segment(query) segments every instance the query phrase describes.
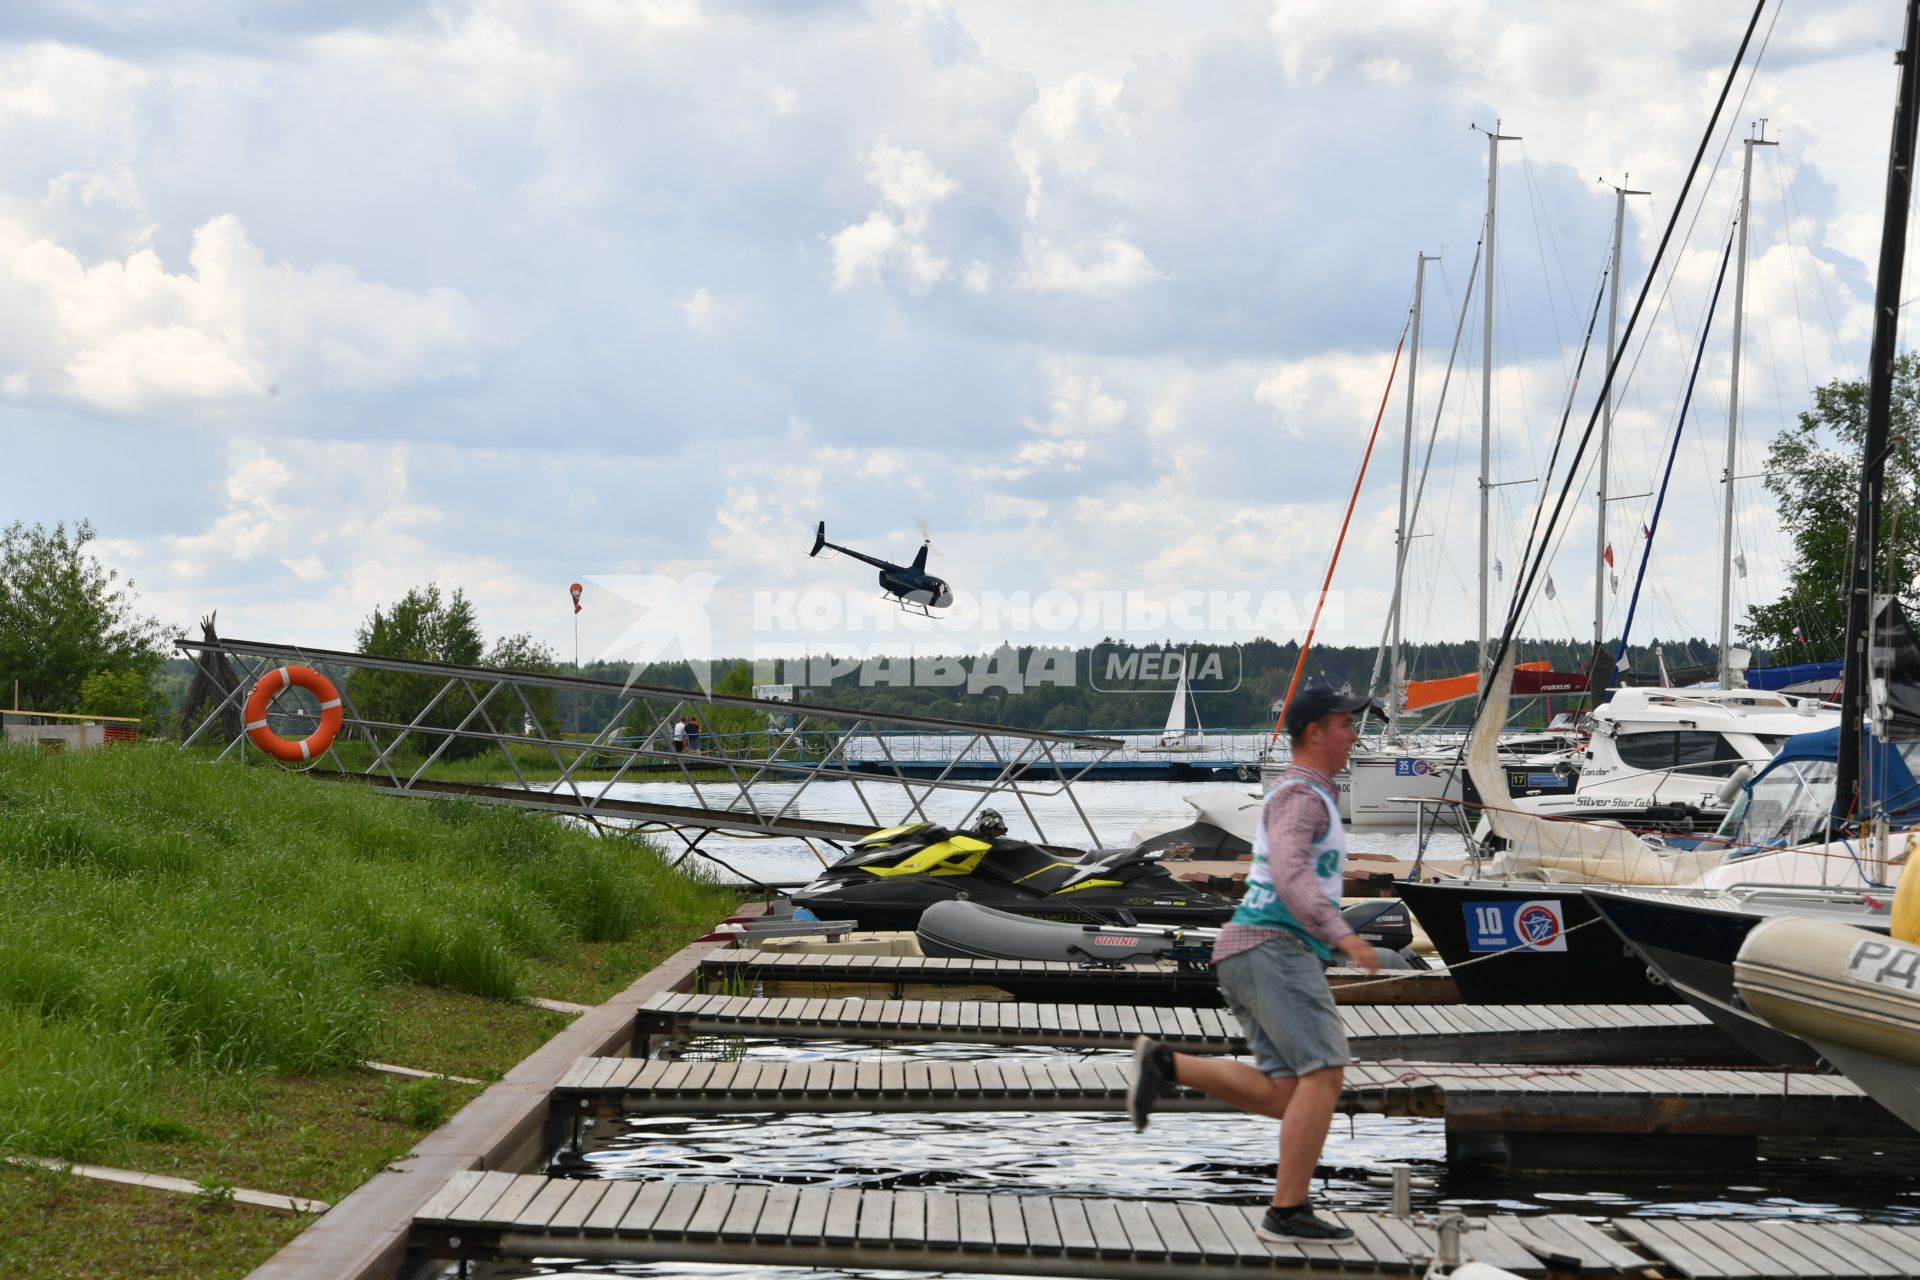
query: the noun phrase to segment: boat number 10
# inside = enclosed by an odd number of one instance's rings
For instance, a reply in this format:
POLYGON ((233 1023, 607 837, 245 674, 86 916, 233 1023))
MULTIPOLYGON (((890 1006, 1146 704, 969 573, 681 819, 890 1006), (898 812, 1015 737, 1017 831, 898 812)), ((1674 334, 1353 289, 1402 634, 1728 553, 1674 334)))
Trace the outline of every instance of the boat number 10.
POLYGON ((1518 902, 1471 902, 1462 904, 1468 933, 1468 950, 1478 953, 1501 951, 1563 952, 1567 950, 1564 921, 1559 903, 1551 899, 1518 902))

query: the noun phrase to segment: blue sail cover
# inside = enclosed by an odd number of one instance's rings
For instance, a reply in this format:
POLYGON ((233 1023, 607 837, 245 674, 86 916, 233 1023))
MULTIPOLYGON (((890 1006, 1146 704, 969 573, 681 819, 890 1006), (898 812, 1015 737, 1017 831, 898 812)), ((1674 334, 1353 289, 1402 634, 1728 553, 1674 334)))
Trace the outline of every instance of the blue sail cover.
MULTIPOLYGON (((1920 783, 1916 782, 1907 754, 1899 745, 1882 742, 1869 731, 1866 735, 1862 763, 1862 786, 1865 811, 1882 813, 1894 828, 1903 829, 1920 826, 1920 783)), ((1841 730, 1837 727, 1789 737, 1775 757, 1746 785, 1750 788, 1775 770, 1796 761, 1837 761, 1841 730)))
POLYGON ((1748 668, 1745 674, 1748 687, 1763 690, 1776 690, 1803 683, 1838 679, 1842 674, 1843 663, 1838 660, 1759 668, 1748 668))

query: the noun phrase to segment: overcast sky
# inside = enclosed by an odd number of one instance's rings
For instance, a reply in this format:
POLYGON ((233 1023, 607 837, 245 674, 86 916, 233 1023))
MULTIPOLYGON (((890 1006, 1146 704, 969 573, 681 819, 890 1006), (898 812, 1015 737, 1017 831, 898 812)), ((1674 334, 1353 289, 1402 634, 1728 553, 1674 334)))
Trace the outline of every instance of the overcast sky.
MULTIPOLYGON (((805 556, 816 520, 850 546, 909 557, 929 521, 940 575, 971 593, 1287 593, 1257 629, 1288 639, 1318 584, 1410 302, 1416 252, 1430 253, 1418 415, 1442 425, 1410 564, 1408 635, 1429 641, 1473 635, 1481 323, 1476 303, 1444 410, 1438 388, 1486 200, 1487 141, 1471 125, 1505 127, 1497 263, 1494 480, 1540 476, 1606 260, 1616 185, 1632 175, 1625 286, 1637 291, 1750 10, 1749 3, 1231 0, 1206 6, 1112 0, 277 0, 12 0, 0 9, 0 519, 91 520, 150 611, 181 625, 216 607, 228 636, 345 647, 367 613, 424 581, 466 589, 489 636, 528 630, 568 658, 575 643, 567 583, 586 581, 580 656, 601 655, 666 595, 701 605, 721 654, 768 642, 863 646, 960 635, 856 632, 822 608, 802 636, 760 592, 876 593, 865 565, 805 556)), ((1739 191, 1740 139, 1759 116, 1780 144, 1755 160, 1745 359, 1745 475, 1812 385, 1863 368, 1899 31, 1895 6, 1769 0, 1759 75, 1744 76, 1680 229, 1677 271, 1630 353, 1614 466, 1617 493, 1653 488, 1739 191)), ((1670 493, 1636 638, 1713 631, 1732 286, 1729 280, 1670 493)), ((1346 594, 1326 638, 1372 643, 1390 590, 1403 399, 1396 389, 1335 587, 1346 594)), ((1573 639, 1592 630, 1592 500, 1575 516, 1529 630, 1573 639)), ((1785 548, 1758 483, 1740 481, 1738 606, 1773 597, 1785 548)), ((1498 488, 1494 550, 1510 578, 1535 488, 1498 488)), ((1082 612, 1053 632, 1003 622, 964 639, 1099 638, 1112 617, 1082 612)), ((1631 574, 1648 501, 1613 506, 1617 560, 1631 574)), ((1231 612, 1203 620, 1211 639, 1249 638, 1231 612)), ((1582 423, 1600 379, 1597 351, 1575 403, 1582 423)))

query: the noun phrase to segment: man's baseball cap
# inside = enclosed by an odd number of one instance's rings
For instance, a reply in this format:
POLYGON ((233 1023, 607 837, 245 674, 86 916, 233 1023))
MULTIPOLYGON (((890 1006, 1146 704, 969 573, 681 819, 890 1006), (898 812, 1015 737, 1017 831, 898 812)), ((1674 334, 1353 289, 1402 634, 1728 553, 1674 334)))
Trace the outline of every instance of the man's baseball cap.
POLYGON ((1289 737, 1297 737, 1312 723, 1326 715, 1337 711, 1358 712, 1370 706, 1373 700, 1369 695, 1340 693, 1326 686, 1311 686, 1297 692, 1287 704, 1284 714, 1284 728, 1289 737))

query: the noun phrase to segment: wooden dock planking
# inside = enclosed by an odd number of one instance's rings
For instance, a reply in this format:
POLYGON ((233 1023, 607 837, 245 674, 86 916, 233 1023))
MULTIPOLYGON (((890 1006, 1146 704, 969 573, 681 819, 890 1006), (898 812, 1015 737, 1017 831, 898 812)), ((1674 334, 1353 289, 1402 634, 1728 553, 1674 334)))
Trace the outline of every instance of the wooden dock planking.
MULTIPOLYGON (((1019 1275, 1189 1278, 1195 1265, 1222 1265, 1285 1277, 1418 1276, 1434 1248, 1433 1231, 1417 1222, 1358 1212, 1334 1213, 1356 1236, 1339 1244, 1266 1242, 1252 1230, 1260 1208, 1188 1202, 719 1183, 596 1183, 497 1174, 461 1174, 425 1205, 414 1223, 413 1242, 424 1256, 554 1258, 977 1271, 1019 1275)), ((1626 1243, 1573 1215, 1477 1217, 1461 1243, 1466 1257, 1530 1277, 1544 1274, 1544 1253, 1572 1258, 1584 1275, 1638 1276, 1656 1268, 1694 1280, 1783 1280, 1920 1275, 1920 1229, 1847 1223, 1626 1218, 1615 1221, 1626 1243)))
MULTIPOLYGON (((1516 1064, 1361 1063, 1349 1066, 1340 1105, 1343 1113, 1445 1118, 1450 1131, 1718 1134, 1725 1136, 1835 1137, 1877 1132, 1887 1119, 1880 1107, 1844 1078, 1726 1070, 1675 1073, 1646 1068, 1545 1067, 1516 1064)), ((946 1064, 860 1062, 793 1064, 776 1071, 693 1077, 680 1074, 676 1064, 653 1060, 597 1089, 580 1083, 555 1089, 555 1106, 565 1113, 606 1117, 630 1114, 1115 1111, 1123 1108, 1130 1062, 1118 1055, 1085 1061, 1007 1060, 946 1064)), ((1228 1110, 1223 1104, 1184 1088, 1161 1099, 1162 1110, 1228 1110)), ((572 1078, 586 1081, 601 1073, 581 1071, 572 1078)))
MULTIPOLYGON (((539 1226, 507 1213, 475 1222, 447 1217, 443 1198, 428 1206, 439 1216, 417 1218, 413 1241, 427 1257, 571 1257, 937 1270, 1076 1276, 1189 1277, 1196 1264, 1227 1264, 1280 1276, 1414 1276, 1423 1270, 1434 1246, 1430 1228, 1355 1212, 1338 1215, 1357 1232, 1353 1241, 1334 1244, 1264 1242, 1252 1230, 1260 1209, 1186 1202, 852 1188, 805 1188, 717 1183, 650 1184, 637 1196, 621 1196, 646 1210, 626 1217, 612 1233, 591 1231, 592 1216, 554 1215, 539 1226)), ((1530 1276, 1543 1274, 1543 1265, 1506 1233, 1490 1229, 1467 1234, 1465 1254, 1530 1276)), ((528 1203, 572 1204, 580 1183, 535 1178, 528 1203)), ((1588 1251, 1582 1259, 1600 1273, 1617 1274, 1617 1267, 1588 1251)), ((1646 1258, 1614 1245, 1614 1256, 1644 1269, 1646 1258)))
MULTIPOLYGON (((673 995, 652 1000, 639 1011, 640 1029, 645 1034, 709 1034, 779 1038, 1042 1045, 1076 1049, 1126 1047, 1139 1032, 1159 1037, 1184 1050, 1207 1053, 1245 1053, 1238 1023, 1223 1009, 1112 1005, 1110 1017, 1061 1019, 1060 1006, 1025 1002, 845 1000, 793 1003, 733 997, 673 995)), ((1521 1063, 1658 1063, 1725 1064, 1747 1061, 1739 1049, 1699 1013, 1670 1005, 1624 1008, 1606 1025, 1564 1006, 1506 1006, 1496 1018, 1488 1007, 1413 1005, 1393 1008, 1346 1006, 1339 1010, 1356 1058, 1521 1063)))
MULTIPOLYGON (((709 982, 769 982, 789 986, 813 984, 852 984, 874 986, 995 986, 1017 999, 1089 1001, 1118 995, 1135 1004, 1219 1004, 1217 983, 1211 972, 1157 964, 1128 964, 1099 968, 1065 962, 788 953, 742 948, 718 953, 702 963, 702 978, 709 982)), ((1338 1003, 1375 1005, 1452 1004, 1459 1000, 1452 976, 1440 970, 1396 974, 1386 982, 1355 968, 1333 968, 1327 972, 1338 1003)))

